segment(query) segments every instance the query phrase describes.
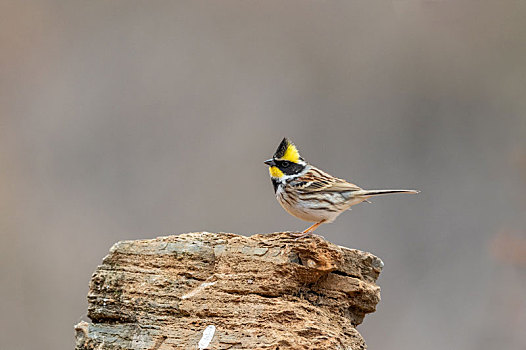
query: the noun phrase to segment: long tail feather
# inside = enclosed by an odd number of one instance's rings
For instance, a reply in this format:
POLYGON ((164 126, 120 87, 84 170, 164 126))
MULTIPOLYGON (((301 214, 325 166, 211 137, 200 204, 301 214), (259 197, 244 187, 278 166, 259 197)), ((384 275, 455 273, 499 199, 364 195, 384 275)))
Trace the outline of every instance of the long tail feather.
POLYGON ((405 193, 416 194, 420 192, 421 191, 416 190, 400 189, 387 189, 385 190, 361 190, 353 192, 354 197, 355 196, 364 197, 369 197, 373 196, 390 194, 399 193, 405 193))

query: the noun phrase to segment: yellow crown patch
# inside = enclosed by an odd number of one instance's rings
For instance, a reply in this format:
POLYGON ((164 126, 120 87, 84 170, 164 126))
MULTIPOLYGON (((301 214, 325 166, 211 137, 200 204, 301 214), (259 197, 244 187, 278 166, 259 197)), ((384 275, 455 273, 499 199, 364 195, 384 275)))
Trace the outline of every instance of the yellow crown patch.
POLYGON ((300 156, 298 151, 294 144, 290 143, 289 143, 283 157, 279 158, 279 160, 284 160, 296 163, 299 161, 300 156))

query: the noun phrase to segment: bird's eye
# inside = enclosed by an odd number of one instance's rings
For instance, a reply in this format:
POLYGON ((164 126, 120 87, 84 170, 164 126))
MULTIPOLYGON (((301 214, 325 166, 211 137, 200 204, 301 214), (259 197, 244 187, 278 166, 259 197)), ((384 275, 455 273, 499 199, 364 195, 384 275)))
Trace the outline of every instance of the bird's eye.
POLYGON ((282 165, 283 168, 285 168, 289 167, 290 163, 291 162, 285 161, 283 161, 281 165, 282 165))

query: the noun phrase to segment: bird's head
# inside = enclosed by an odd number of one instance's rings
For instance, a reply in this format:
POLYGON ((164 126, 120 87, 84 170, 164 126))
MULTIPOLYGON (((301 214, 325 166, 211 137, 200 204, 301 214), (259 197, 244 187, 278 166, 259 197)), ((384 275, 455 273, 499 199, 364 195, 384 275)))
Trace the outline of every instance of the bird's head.
POLYGON ((289 176, 297 174, 304 170, 307 164, 300 155, 295 145, 286 138, 284 138, 278 147, 278 148, 272 158, 263 162, 269 166, 269 172, 272 179, 281 180, 289 176))

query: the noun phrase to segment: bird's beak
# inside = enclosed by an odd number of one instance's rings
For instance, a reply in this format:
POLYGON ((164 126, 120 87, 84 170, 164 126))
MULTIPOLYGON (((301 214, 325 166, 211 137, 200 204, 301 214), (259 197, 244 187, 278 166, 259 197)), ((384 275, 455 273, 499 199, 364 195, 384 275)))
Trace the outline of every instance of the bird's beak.
POLYGON ((275 163, 274 159, 269 159, 264 162, 264 163, 269 166, 273 166, 277 164, 275 163))

